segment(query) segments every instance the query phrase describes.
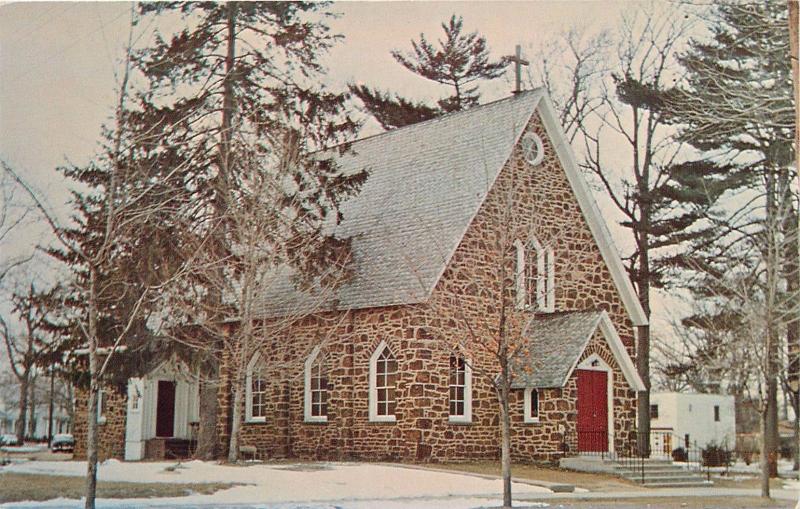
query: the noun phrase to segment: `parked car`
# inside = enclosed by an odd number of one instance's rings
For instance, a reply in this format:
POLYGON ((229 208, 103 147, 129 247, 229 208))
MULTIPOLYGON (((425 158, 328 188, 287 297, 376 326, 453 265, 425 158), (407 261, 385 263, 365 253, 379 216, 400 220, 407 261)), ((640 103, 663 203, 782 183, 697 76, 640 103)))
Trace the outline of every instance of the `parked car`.
POLYGON ((18 446, 23 445, 17 440, 17 436, 14 434, 4 434, 0 436, 0 446, 18 446))
POLYGON ((73 435, 69 434, 56 434, 53 438, 51 444, 51 450, 54 452, 73 452, 74 448, 75 441, 73 435))

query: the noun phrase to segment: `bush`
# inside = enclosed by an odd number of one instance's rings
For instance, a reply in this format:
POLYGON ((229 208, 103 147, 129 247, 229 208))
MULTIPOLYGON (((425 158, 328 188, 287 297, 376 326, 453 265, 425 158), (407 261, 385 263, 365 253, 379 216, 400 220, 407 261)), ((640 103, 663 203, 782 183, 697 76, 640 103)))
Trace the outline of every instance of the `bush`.
POLYGON ((680 462, 688 462, 688 454, 686 450, 682 447, 677 447, 679 448, 674 449, 671 454, 673 461, 680 462))
POLYGON ((713 443, 709 443, 706 448, 702 450, 702 454, 703 466, 715 467, 724 466, 729 466, 732 462, 732 452, 720 446, 713 443))

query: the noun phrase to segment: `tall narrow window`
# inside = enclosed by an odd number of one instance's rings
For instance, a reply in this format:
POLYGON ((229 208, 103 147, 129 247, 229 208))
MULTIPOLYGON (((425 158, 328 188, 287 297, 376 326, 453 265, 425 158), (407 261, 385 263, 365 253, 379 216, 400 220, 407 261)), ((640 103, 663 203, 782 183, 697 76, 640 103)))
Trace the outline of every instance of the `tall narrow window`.
POLYGON ((266 418, 267 386, 265 377, 261 370, 260 355, 256 354, 253 357, 247 367, 246 386, 246 420, 249 422, 265 422, 266 418))
POLYGON ((525 390, 524 397, 524 422, 529 423, 534 423, 539 422, 539 394, 537 389, 533 388, 529 388, 525 390))
POLYGON ((391 422, 395 421, 397 369, 397 361, 387 344, 383 341, 376 350, 370 361, 370 396, 369 407, 370 421, 386 421, 391 422))
POLYGON ((541 251, 542 255, 542 262, 539 264, 542 268, 542 272, 539 277, 539 285, 541 285, 541 289, 538 293, 540 300, 540 310, 550 312, 555 310, 555 261, 553 249, 548 246, 541 251))
POLYGON ((555 308, 555 260, 553 248, 543 247, 536 238, 532 238, 526 247, 519 241, 515 242, 517 253, 517 308, 522 309, 527 309, 535 311, 552 312, 555 308))
POLYGON ((304 417, 307 422, 327 422, 328 406, 328 380, 324 356, 320 352, 320 348, 316 347, 306 361, 305 366, 305 408, 304 417))
POLYGON ((106 416, 105 414, 107 402, 107 394, 104 389, 100 388, 97 395, 97 420, 99 424, 104 424, 106 421, 106 416))
POLYGON ((720 420, 720 407, 719 405, 715 405, 714 408, 714 420, 715 422, 719 422, 720 420))
POLYGON ((449 362, 449 418, 450 422, 471 422, 471 370, 467 361, 462 356, 451 356, 449 362))

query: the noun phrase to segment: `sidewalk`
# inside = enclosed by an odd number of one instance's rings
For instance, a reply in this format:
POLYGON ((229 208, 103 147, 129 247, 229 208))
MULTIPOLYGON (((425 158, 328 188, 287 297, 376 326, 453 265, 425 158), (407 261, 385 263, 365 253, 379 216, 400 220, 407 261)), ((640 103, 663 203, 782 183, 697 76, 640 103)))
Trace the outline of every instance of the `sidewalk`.
MULTIPOLYGON (((514 499, 518 501, 534 501, 551 499, 570 500, 597 500, 620 499, 651 498, 691 498, 704 497, 710 498, 721 497, 760 497, 760 490, 754 489, 720 488, 706 487, 708 488, 656 488, 640 491, 598 492, 552 493, 523 494, 515 495, 514 499)), ((775 499, 798 501, 800 492, 794 490, 778 489, 771 489, 771 497, 775 499)))

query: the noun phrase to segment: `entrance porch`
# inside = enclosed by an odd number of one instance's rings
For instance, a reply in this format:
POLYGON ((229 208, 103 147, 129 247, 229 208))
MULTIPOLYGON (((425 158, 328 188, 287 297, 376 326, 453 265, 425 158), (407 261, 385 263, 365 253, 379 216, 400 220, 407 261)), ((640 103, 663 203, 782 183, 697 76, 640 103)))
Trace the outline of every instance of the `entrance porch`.
POLYGON ((125 437, 125 460, 160 459, 189 457, 194 447, 199 416, 198 395, 199 385, 197 380, 182 363, 166 362, 142 378, 133 378, 128 380, 128 389, 125 437))

